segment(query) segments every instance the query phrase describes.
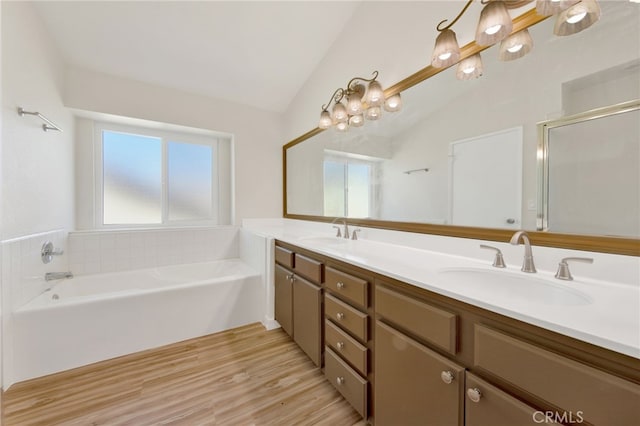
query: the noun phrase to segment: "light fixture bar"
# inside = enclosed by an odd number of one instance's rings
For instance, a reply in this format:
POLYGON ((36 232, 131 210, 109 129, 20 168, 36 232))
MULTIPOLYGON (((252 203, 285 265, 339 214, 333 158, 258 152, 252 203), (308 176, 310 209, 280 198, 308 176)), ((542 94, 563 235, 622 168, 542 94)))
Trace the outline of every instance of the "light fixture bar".
MULTIPOLYGON (((406 90, 444 71, 447 68, 437 68, 429 65, 403 79, 385 90, 385 96, 387 97, 406 90)), ((533 8, 513 19, 513 33, 537 24, 549 18, 548 16, 543 16, 539 14, 533 8)), ((481 52, 489 48, 491 46, 480 46, 474 40, 460 48, 460 60, 481 52)))
POLYGON ((389 112, 398 112, 401 108, 401 101, 400 94, 396 93, 387 97, 381 85, 377 80, 379 73, 374 71, 371 78, 355 77, 348 81, 346 88, 339 88, 334 91, 328 103, 322 105, 322 109, 318 125, 319 131, 324 130, 333 126, 339 131, 346 132, 351 127, 362 127, 365 120, 377 120, 381 118, 383 108, 389 112), (329 110, 333 102, 333 108, 330 114, 329 110), (369 83, 367 88, 361 83, 369 83), (342 102, 346 97, 346 105, 342 102))

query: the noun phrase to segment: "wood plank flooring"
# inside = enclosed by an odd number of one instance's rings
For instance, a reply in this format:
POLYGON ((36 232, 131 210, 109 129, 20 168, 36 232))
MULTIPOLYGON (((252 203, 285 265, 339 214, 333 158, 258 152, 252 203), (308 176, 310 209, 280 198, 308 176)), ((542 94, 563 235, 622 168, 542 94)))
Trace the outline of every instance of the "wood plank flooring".
POLYGON ((267 331, 258 323, 240 328, 102 362, 60 373, 16 384, 6 391, 3 400, 3 426, 43 425, 186 425, 190 426, 211 425, 366 425, 363 420, 325 379, 322 373, 281 329, 267 331))

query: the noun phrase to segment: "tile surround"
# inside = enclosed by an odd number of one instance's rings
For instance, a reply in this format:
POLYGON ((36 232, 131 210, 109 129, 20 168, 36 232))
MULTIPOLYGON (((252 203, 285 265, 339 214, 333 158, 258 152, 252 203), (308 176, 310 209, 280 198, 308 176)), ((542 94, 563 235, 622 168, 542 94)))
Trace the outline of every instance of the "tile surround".
POLYGON ((69 233, 69 269, 76 275, 82 275, 140 269, 179 264, 210 261, 238 257, 238 227, 217 227, 211 228, 176 229, 121 231, 86 231, 69 233))
POLYGON ((2 241, 3 259, 2 271, 3 311, 8 312, 24 304, 43 292, 50 286, 44 279, 45 272, 59 272, 68 271, 68 266, 66 246, 66 233, 62 230, 35 234, 13 239, 2 241), (51 241, 55 248, 65 250, 64 254, 60 256, 54 256, 52 262, 46 265, 42 262, 40 254, 42 246, 46 241, 51 241))

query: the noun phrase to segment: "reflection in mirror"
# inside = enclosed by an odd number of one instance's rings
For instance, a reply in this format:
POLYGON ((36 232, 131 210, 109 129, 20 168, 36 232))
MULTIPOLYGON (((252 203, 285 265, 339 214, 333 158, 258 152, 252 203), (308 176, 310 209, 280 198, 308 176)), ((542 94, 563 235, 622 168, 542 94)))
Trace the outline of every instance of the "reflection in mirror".
POLYGON ((565 232, 580 234, 640 237, 640 100, 616 106, 598 109, 593 111, 540 124, 541 142, 540 171, 543 177, 541 191, 545 202, 541 211, 541 229, 552 231, 559 229, 565 232))
MULTIPOLYGON (((529 28, 535 44, 531 53, 517 60, 501 63, 497 46, 482 52, 484 75, 476 80, 457 81, 454 66, 403 92, 403 110, 367 126, 344 133, 327 130, 288 148, 286 155, 286 213, 294 215, 358 217, 397 222, 456 225, 492 228, 536 230, 539 204, 537 166, 537 123, 640 98, 640 5, 629 2, 602 2, 602 19, 591 27, 570 37, 553 36, 553 18, 529 28)), ((560 221, 551 228, 555 232, 604 232, 580 228, 564 228, 560 221)))

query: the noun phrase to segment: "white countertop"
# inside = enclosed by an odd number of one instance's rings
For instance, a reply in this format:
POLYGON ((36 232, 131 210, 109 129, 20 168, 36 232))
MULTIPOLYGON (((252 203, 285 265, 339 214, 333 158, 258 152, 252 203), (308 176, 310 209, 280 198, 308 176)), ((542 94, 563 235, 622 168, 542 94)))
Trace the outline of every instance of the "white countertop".
POLYGON ((592 279, 576 278, 572 281, 554 279, 554 272, 540 271, 535 274, 527 274, 511 265, 503 269, 493 268, 490 262, 395 244, 361 239, 356 241, 335 238, 326 233, 313 235, 308 232, 276 226, 259 226, 248 229, 252 232, 305 248, 454 299, 534 325, 640 359, 640 287, 600 281, 592 279), (503 274, 513 279, 515 289, 518 284, 529 285, 528 279, 536 280, 530 284, 536 287, 542 279, 544 287, 570 296, 577 295, 579 303, 548 302, 540 298, 532 298, 518 291, 505 290, 509 287, 494 288, 489 291, 480 283, 473 280, 449 280, 440 272, 447 269, 473 271, 490 274, 489 277, 503 274))

